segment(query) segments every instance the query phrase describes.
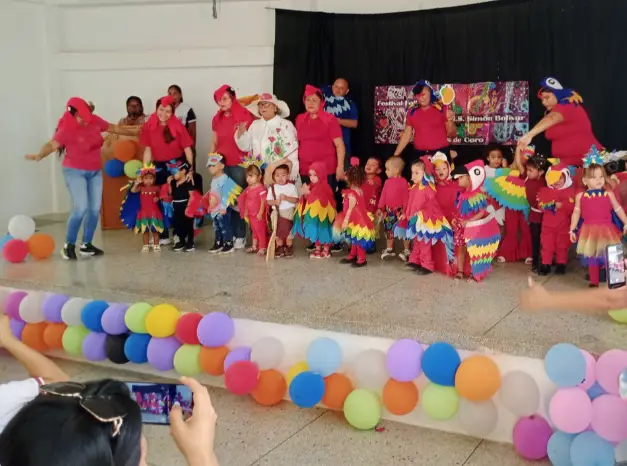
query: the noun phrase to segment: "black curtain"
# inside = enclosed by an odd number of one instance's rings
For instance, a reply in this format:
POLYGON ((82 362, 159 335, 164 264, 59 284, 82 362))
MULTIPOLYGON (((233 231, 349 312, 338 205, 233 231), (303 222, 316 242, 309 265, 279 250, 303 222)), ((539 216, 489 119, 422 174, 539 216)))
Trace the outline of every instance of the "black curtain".
MULTIPOLYGON (((503 0, 463 7, 379 15, 345 15, 277 10, 274 62, 274 92, 289 104, 293 117, 303 111, 302 96, 305 84, 327 85, 340 76, 350 82, 351 94, 359 109, 359 127, 354 134, 353 153, 364 159, 373 154, 383 158, 392 155, 393 147, 374 144, 373 88, 379 85, 412 84, 422 77, 435 83, 448 82, 458 83, 509 80, 525 80, 530 82, 530 125, 535 124, 543 115, 544 110, 536 97, 538 83, 542 77, 554 76, 566 87, 574 88, 582 95, 597 138, 608 148, 627 149, 627 126, 621 111, 627 108, 627 94, 621 86, 627 75, 627 63, 623 49, 627 41, 627 0, 503 0)), ((465 158, 479 154, 483 148, 468 146, 459 150, 465 158)), ((548 149, 547 142, 538 137, 534 142, 544 150, 548 149)))

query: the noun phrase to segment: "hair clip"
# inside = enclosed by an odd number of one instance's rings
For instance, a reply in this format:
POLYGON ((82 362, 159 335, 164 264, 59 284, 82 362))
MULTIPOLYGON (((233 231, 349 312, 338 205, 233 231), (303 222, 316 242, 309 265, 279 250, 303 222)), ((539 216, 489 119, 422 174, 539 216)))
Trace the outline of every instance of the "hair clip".
POLYGON ((351 167, 359 166, 360 162, 360 159, 357 157, 351 157, 350 159, 350 163, 351 167))

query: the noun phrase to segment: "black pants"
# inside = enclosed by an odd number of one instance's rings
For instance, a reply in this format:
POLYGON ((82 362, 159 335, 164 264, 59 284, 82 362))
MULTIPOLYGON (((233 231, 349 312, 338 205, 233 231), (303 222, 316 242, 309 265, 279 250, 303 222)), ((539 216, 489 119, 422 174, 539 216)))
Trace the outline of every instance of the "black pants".
POLYGON ((529 224, 531 233, 532 243, 532 267, 535 271, 540 267, 541 263, 541 257, 540 259, 541 249, 541 223, 533 223, 533 222, 529 224))
POLYGON ((179 237, 179 241, 184 243, 187 246, 194 246, 194 219, 186 216, 185 211, 188 204, 187 202, 174 202, 173 204, 174 215, 173 221, 174 225, 174 233, 179 237))

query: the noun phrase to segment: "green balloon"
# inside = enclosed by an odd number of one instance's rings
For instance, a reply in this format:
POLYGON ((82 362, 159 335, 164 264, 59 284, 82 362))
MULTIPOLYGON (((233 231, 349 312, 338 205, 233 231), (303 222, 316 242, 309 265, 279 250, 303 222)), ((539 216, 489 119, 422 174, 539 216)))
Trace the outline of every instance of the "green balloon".
POLYGON ((381 418, 382 412, 381 402, 378 396, 373 391, 362 389, 356 389, 349 394, 344 403, 343 409, 346 420, 354 427, 361 430, 370 430, 377 426, 381 418))
POLYGON ((137 177, 137 172, 142 168, 142 164, 143 163, 138 160, 130 160, 124 164, 124 171, 125 175, 129 178, 134 179, 137 177))
POLYGON ((429 383, 424 389, 422 395, 422 406, 428 417, 434 420, 443 421, 450 419, 457 413, 459 406, 459 396, 455 388, 429 383))
POLYGON ((68 326, 64 332, 62 338, 62 344, 65 352, 72 356, 79 357, 82 355, 82 346, 84 338, 89 334, 89 330, 80 324, 79 326, 68 326))
POLYGON ((174 358, 174 369, 180 374, 184 376, 193 376, 201 373, 201 368, 199 358, 201 349, 201 345, 195 345, 183 344, 176 352, 174 358))
POLYGON ((127 310, 125 314, 125 321, 126 325, 132 332, 137 333, 147 333, 145 321, 147 315, 153 306, 150 304, 143 302, 139 302, 130 306, 127 310))

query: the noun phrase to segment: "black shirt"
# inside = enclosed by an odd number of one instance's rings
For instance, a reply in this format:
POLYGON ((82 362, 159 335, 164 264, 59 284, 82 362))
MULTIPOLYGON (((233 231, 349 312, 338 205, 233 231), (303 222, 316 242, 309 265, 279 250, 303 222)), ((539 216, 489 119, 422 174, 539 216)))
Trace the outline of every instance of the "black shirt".
POLYGON ((186 181, 177 186, 177 181, 172 179, 171 184, 172 195, 173 201, 180 201, 189 200, 190 196, 190 191, 195 190, 194 186, 190 181, 186 181))

